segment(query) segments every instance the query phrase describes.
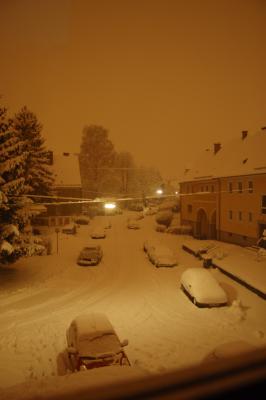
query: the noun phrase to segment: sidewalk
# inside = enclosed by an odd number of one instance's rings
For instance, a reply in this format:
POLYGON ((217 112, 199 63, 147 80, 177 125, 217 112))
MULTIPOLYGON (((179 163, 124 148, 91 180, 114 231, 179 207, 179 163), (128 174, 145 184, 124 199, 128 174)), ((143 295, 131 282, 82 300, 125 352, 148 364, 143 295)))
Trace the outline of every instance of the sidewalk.
POLYGON ((184 250, 204 260, 209 259, 210 261, 210 265, 217 268, 222 272, 254 292, 262 298, 266 299, 266 257, 263 252, 254 251, 250 248, 246 248, 235 245, 217 241, 209 240, 200 240, 189 238, 184 240, 182 247, 184 250))

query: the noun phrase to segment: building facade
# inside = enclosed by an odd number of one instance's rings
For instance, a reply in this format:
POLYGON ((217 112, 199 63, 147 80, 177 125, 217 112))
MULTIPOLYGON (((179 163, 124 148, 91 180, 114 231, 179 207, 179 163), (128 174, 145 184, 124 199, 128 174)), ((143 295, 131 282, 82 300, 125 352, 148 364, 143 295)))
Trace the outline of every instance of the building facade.
POLYGON ((215 239, 242 245, 251 245, 256 243, 266 226, 266 150, 266 129, 264 128, 250 137, 246 131, 242 132, 242 136, 223 147, 215 145, 212 151, 207 149, 194 168, 187 170, 180 185, 181 223, 192 226, 193 236, 204 239, 215 239))

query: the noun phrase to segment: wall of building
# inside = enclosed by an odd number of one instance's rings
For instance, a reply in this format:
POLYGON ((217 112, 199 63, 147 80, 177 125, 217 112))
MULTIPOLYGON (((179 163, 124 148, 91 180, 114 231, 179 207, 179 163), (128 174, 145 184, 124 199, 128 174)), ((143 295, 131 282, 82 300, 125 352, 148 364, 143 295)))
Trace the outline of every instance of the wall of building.
POLYGON ((181 224, 186 225, 192 226, 193 234, 195 236, 200 236, 199 231, 200 231, 199 222, 199 213, 206 213, 208 228, 206 228, 206 234, 207 238, 213 237, 213 230, 217 228, 217 212, 215 220, 216 225, 215 227, 211 227, 213 220, 213 214, 217 211, 218 193, 218 180, 204 180, 196 182, 180 183, 180 202, 181 224))
POLYGON ((221 224, 220 228, 221 234, 221 239, 226 237, 231 241, 243 244, 256 242, 260 234, 260 229, 259 224, 264 222, 266 225, 266 214, 262 214, 262 198, 263 194, 266 195, 266 174, 259 175, 253 175, 237 177, 227 177, 221 179, 221 224), (238 187, 240 183, 242 190, 238 187))

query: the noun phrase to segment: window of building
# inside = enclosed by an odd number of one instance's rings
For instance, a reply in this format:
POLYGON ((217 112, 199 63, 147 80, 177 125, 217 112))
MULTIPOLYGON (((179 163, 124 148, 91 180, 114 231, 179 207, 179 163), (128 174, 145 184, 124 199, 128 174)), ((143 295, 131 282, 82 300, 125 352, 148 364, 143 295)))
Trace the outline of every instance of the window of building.
POLYGON ((190 214, 192 211, 192 205, 190 204, 188 204, 187 209, 190 214))
POLYGON ((248 193, 253 193, 253 181, 249 181, 248 184, 248 193))
POLYGON ((243 186, 242 182, 238 182, 238 192, 241 193, 243 192, 243 186))
POLYGON ((201 192, 204 192, 204 188, 205 187, 201 186, 201 192))
POLYGON ((249 212, 248 214, 248 218, 249 222, 252 222, 253 218, 252 212, 249 212))
POLYGON ((233 218, 233 214, 232 210, 229 210, 229 219, 232 220, 233 218))
POLYGON ((214 192, 214 185, 211 185, 211 192, 214 192))
POLYGON ((262 211, 261 209, 262 214, 266 214, 266 195, 263 195, 262 198, 262 211))
POLYGON ((229 193, 232 193, 233 191, 233 183, 231 182, 229 182, 229 193))
POLYGON ((239 221, 242 221, 242 211, 239 211, 238 213, 238 217, 239 221))
POLYGON ((206 188, 206 192, 210 191, 209 190, 207 185, 206 188))

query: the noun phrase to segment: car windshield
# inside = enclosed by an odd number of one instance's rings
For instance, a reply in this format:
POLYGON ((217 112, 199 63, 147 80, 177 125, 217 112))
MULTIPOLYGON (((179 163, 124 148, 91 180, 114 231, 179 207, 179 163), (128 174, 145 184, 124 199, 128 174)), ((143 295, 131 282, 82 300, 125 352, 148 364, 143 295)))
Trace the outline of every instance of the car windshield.
POLYGON ((80 338, 78 344, 78 350, 80 355, 84 357, 88 357, 89 356, 94 357, 98 357, 104 354, 115 353, 119 353, 121 350, 121 345, 116 335, 108 332, 109 333, 103 333, 96 336, 85 335, 80 338))

